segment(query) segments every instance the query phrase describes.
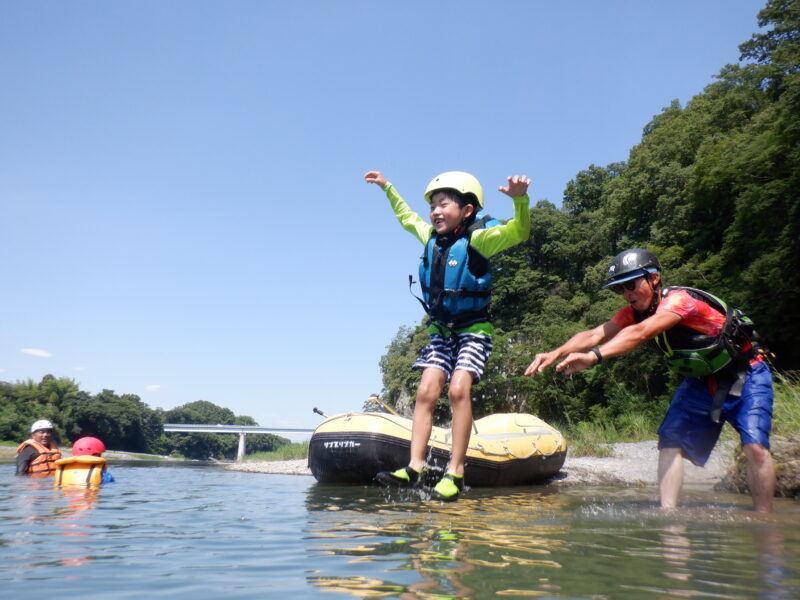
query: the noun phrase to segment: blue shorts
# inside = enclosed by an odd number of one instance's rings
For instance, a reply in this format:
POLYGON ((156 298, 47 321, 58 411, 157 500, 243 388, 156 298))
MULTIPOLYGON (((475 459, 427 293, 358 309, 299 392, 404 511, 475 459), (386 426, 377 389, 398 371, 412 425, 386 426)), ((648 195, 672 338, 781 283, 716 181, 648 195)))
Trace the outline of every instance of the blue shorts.
POLYGON ((717 441, 724 423, 729 422, 739 433, 742 444, 757 443, 768 449, 772 418, 773 392, 771 371, 764 361, 751 367, 751 371, 746 375, 741 396, 735 397, 728 395, 723 406, 721 423, 714 423, 709 414, 713 398, 708 388, 707 377, 687 378, 676 390, 666 415, 658 430, 660 448, 681 448, 685 457, 697 465, 703 467, 717 441))
POLYGON ((480 381, 485 368, 485 363, 493 349, 492 336, 474 333, 453 333, 446 337, 438 333, 430 334, 430 343, 422 349, 418 358, 412 366, 413 370, 422 370, 428 368, 437 368, 443 371, 448 381, 455 370, 462 370, 472 373, 474 383, 480 381))

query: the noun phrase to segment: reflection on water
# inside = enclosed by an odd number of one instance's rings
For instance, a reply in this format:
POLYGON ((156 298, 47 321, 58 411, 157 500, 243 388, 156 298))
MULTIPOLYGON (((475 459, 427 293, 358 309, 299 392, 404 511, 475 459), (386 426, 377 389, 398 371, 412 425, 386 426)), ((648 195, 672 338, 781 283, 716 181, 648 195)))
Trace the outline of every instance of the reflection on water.
MULTIPOLYGON (((369 580, 356 576, 336 577, 316 575, 309 578, 312 584, 325 589, 347 591, 361 597, 365 589, 406 598, 432 597, 433 593, 456 597, 470 597, 486 591, 486 587, 467 580, 494 578, 502 569, 504 579, 512 580, 513 573, 536 567, 543 572, 564 567, 552 554, 564 548, 563 535, 568 527, 555 515, 562 510, 566 498, 552 493, 513 492, 503 496, 502 502, 478 489, 453 504, 432 503, 409 492, 388 491, 372 488, 335 488, 316 486, 309 490, 307 506, 313 517, 308 535, 317 542, 312 548, 316 553, 351 557, 350 564, 394 562, 387 570, 398 575, 388 580, 369 580), (349 517, 343 521, 340 512, 349 511, 349 517)), ((540 576, 538 589, 557 589, 546 576, 540 576)), ((493 592, 511 594, 525 591, 509 588, 495 588, 493 592)))
POLYGON ((360 488, 330 488, 318 485, 309 489, 307 501, 311 550, 322 556, 346 557, 351 568, 337 576, 322 569, 308 578, 313 586, 361 597, 440 598, 481 598, 498 596, 592 598, 800 598, 796 563, 800 549, 800 506, 789 501, 778 504, 786 513, 762 517, 746 510, 747 500, 732 496, 697 499, 686 510, 664 514, 643 490, 608 490, 532 491, 515 488, 500 490, 474 490, 453 505, 430 502, 413 493, 360 488))
POLYGON ((761 516, 749 511, 749 497, 690 492, 688 506, 671 514, 656 507, 655 489, 554 489, 540 488, 472 489, 455 504, 432 502, 422 493, 363 486, 322 486, 310 478, 236 473, 213 467, 115 465, 116 484, 95 489, 58 489, 45 482, 14 477, 12 465, 0 465, 0 590, 10 599, 31 596, 98 598, 303 598, 307 597, 432 599, 509 597, 619 599, 740 598, 786 599, 800 597, 800 503, 778 500, 775 515, 761 516))

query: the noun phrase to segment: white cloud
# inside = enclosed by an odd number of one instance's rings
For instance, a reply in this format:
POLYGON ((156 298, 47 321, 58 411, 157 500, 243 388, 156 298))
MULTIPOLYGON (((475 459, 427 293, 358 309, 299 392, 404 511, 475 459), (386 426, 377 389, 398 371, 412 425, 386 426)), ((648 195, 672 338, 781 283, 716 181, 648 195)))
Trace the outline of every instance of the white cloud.
POLYGON ((86 370, 86 368, 82 366, 76 366, 71 369, 74 371, 82 371, 86 370))
POLYGON ((25 348, 20 350, 21 352, 29 355, 40 357, 50 357, 53 355, 47 351, 42 349, 32 348, 25 348))
POLYGON ((150 384, 152 385, 147 385, 145 386, 145 390, 149 392, 156 392, 160 390, 161 389, 161 385, 155 384, 150 384))

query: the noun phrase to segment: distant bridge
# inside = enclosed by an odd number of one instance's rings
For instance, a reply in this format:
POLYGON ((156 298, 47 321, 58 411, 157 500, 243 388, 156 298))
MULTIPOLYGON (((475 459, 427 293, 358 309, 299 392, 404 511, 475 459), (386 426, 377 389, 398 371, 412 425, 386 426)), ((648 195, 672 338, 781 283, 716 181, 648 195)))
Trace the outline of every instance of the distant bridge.
POLYGON ((163 432, 202 433, 216 433, 239 434, 239 441, 237 453, 237 461, 241 461, 245 453, 245 439, 247 434, 291 433, 313 433, 314 429, 298 428, 277 428, 256 426, 193 424, 172 424, 168 423, 163 426, 163 432))

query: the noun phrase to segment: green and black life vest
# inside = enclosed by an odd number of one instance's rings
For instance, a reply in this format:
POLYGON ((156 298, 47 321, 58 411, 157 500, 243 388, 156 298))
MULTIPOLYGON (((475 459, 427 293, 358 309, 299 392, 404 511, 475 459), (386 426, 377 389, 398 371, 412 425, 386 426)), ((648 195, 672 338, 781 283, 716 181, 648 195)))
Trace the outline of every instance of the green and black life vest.
MULTIPOLYGON (((717 336, 706 335, 680 323, 656 336, 654 340, 667 359, 669 367, 679 374, 689 377, 699 377, 713 374, 716 380, 716 387, 709 409, 709 415, 714 422, 721 423, 724 404, 728 396, 739 397, 742 393, 746 375, 750 368, 750 360, 757 355, 768 355, 768 351, 761 342, 752 322, 741 310, 734 308, 712 294, 695 288, 671 286, 664 288, 661 297, 665 297, 670 291, 683 290, 696 299, 706 303, 725 317, 725 323, 717 336)), ((638 322, 650 315, 635 313, 638 322)))
POLYGON ((704 334, 687 326, 679 324, 659 334, 654 340, 667 359, 669 367, 682 376, 697 377, 717 373, 728 367, 738 371, 746 368, 752 355, 751 348, 755 349, 757 335, 752 321, 738 309, 734 308, 712 294, 695 288, 671 286, 663 288, 662 299, 671 291, 683 290, 696 299, 704 302, 727 318, 719 334, 715 336, 704 334))

